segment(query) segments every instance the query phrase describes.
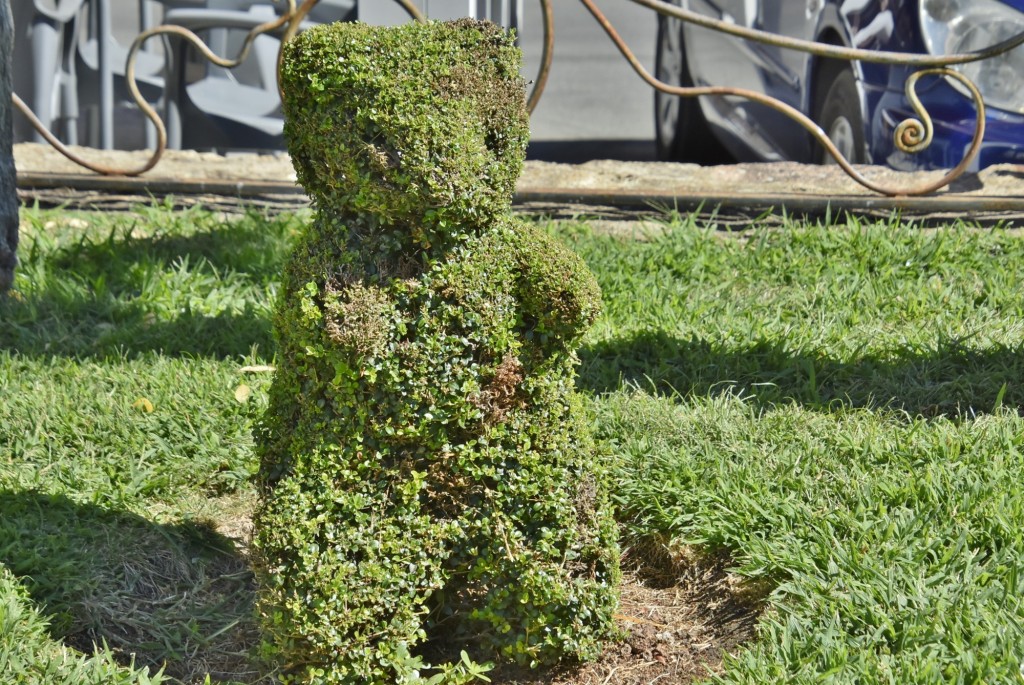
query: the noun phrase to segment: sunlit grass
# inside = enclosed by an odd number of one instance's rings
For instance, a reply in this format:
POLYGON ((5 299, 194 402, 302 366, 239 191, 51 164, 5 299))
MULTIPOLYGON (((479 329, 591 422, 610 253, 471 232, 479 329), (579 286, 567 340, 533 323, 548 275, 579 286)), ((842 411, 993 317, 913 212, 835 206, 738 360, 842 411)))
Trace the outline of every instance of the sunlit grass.
MULTIPOLYGON (((1013 231, 955 226, 927 230, 892 222, 754 228, 728 233, 680 217, 640 240, 596 233, 585 223, 550 227, 589 262, 603 288, 605 311, 581 348, 580 381, 598 433, 614 457, 624 544, 727 552, 767 602, 760 637, 728 662, 722 682, 842 682, 846 683, 1019 682, 1024 650, 1024 585, 1024 508, 1019 483, 1024 460, 1024 239, 1013 231)), ((254 501, 250 428, 265 399, 274 352, 270 321, 281 265, 303 217, 223 216, 154 207, 117 215, 24 210, 16 290, 0 303, 0 670, 29 683, 145 683, 140 666, 182 682, 267 683, 273 675, 255 659, 251 575, 238 540, 254 501)))

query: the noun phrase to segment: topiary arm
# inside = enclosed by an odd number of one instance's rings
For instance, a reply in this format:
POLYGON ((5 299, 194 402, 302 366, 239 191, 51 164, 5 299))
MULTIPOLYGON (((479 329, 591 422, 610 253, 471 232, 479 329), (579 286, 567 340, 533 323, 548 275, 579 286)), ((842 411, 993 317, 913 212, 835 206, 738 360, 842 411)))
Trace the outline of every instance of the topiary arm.
POLYGON ((593 275, 580 257, 551 236, 529 225, 524 225, 516 232, 517 292, 521 304, 522 320, 527 337, 546 345, 556 341, 566 350, 574 347, 600 314, 601 302, 600 289, 593 275))

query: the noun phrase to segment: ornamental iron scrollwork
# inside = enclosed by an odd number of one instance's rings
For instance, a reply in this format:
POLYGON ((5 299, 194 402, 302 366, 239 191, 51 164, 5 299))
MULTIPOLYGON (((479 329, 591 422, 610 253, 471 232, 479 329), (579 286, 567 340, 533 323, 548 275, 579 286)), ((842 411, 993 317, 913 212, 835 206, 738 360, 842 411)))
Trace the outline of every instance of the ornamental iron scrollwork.
MULTIPOLYGON (((719 96, 737 96, 762 104, 791 118, 804 128, 854 181, 871 190, 887 196, 924 195, 946 187, 963 174, 980 151, 985 131, 985 105, 980 91, 970 78, 951 68, 997 56, 1024 44, 1024 32, 982 50, 939 56, 852 48, 792 38, 715 19, 662 0, 628 0, 663 15, 740 38, 833 59, 915 67, 920 68, 908 77, 905 86, 906 97, 916 115, 897 124, 894 131, 894 143, 899 150, 912 154, 927 148, 932 141, 933 123, 916 92, 917 83, 924 76, 935 75, 954 80, 970 95, 976 107, 976 123, 973 137, 961 162, 938 179, 904 187, 896 187, 873 182, 855 169, 816 122, 796 108, 768 95, 747 89, 719 86, 675 87, 654 77, 640 62, 593 0, 580 0, 639 76, 651 86, 665 93, 682 97, 719 96)), ((157 146, 147 161, 137 168, 119 169, 92 163, 71 152, 38 120, 15 93, 13 102, 30 120, 47 141, 72 161, 99 174, 136 176, 154 168, 166 148, 167 136, 164 124, 157 112, 142 96, 135 79, 135 59, 144 42, 158 35, 174 35, 191 43, 210 62, 224 68, 235 68, 245 59, 255 38, 261 34, 274 32, 281 37, 281 47, 297 33, 301 22, 319 0, 305 0, 298 6, 294 0, 288 0, 287 11, 277 18, 255 27, 247 35, 235 59, 218 57, 193 31, 174 25, 161 25, 139 34, 129 49, 126 70, 128 88, 140 109, 157 130, 157 146)), ((527 101, 531 114, 544 92, 553 57, 555 37, 551 0, 539 0, 543 27, 543 48, 539 69, 527 101)), ((425 21, 424 16, 410 0, 396 0, 414 21, 425 21)))
POLYGON ((971 79, 950 67, 988 59, 1024 44, 1024 31, 979 51, 938 56, 851 48, 787 37, 715 19, 661 0, 629 0, 633 3, 692 24, 748 40, 834 59, 916 67, 920 67, 906 81, 905 94, 917 118, 904 119, 894 129, 894 143, 899 150, 912 154, 927 148, 932 141, 933 123, 916 92, 917 82, 924 76, 935 75, 955 80, 968 92, 976 107, 976 122, 973 137, 961 162, 938 179, 901 187, 880 184, 865 177, 846 159, 816 122, 799 110, 773 97, 748 89, 712 86, 679 87, 668 84, 651 75, 642 65, 606 17, 591 0, 579 0, 601 26, 638 75, 651 86, 670 95, 693 97, 712 95, 741 97, 764 105, 789 117, 806 129, 848 175, 863 187, 887 196, 924 195, 948 186, 965 172, 980 151, 985 131, 985 106, 981 93, 971 79))
MULTIPOLYGON (((17 94, 12 94, 13 103, 28 119, 32 125, 50 145, 71 161, 98 174, 109 176, 138 176, 152 169, 160 160, 167 147, 167 132, 164 122, 153 106, 144 98, 138 86, 135 74, 137 56, 145 42, 159 35, 172 35, 184 40, 194 46, 204 58, 217 66, 228 69, 237 67, 246 59, 253 43, 258 36, 268 33, 277 33, 281 39, 281 47, 298 32, 301 23, 319 0, 303 0, 302 5, 296 5, 296 0, 287 0, 287 10, 278 17, 270 21, 257 25, 248 32, 235 58, 226 58, 216 55, 197 34, 187 28, 170 24, 159 25, 143 32, 136 36, 127 53, 125 79, 130 93, 136 104, 156 130, 156 146, 147 160, 137 167, 129 168, 110 167, 90 161, 73 152, 48 129, 17 94)), ((427 20, 411 0, 394 0, 401 5, 413 20, 422 22, 427 20)), ((279 49, 277 61, 279 68, 282 54, 279 49)))

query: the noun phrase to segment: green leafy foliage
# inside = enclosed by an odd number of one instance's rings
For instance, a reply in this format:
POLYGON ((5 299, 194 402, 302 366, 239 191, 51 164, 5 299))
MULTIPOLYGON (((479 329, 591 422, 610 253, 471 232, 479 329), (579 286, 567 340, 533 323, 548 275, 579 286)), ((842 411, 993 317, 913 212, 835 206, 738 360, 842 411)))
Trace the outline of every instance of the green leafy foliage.
POLYGON ((317 683, 455 683, 483 674, 476 660, 499 659, 534 665, 594 657, 612 632, 618 576, 617 534, 592 438, 574 390, 575 348, 599 312, 600 291, 582 261, 558 242, 509 215, 510 197, 524 156, 527 128, 519 59, 511 38, 490 24, 463 21, 391 28, 338 24, 311 29, 288 45, 282 72, 287 133, 298 176, 315 202, 316 214, 285 270, 275 325, 280 354, 268 410, 257 433, 263 502, 255 521, 261 588, 258 603, 267 637, 266 653, 283 665, 285 681, 317 683))
POLYGON ((373 217, 383 224, 402 224, 387 234, 392 243, 380 246, 388 252, 402 245, 428 245, 457 238, 462 231, 487 225, 494 217, 506 211, 522 165, 529 129, 519 74, 520 54, 512 41, 493 25, 466 20, 445 25, 414 24, 387 31, 366 24, 326 25, 300 35, 288 45, 281 76, 286 116, 285 133, 300 183, 324 210, 373 217))

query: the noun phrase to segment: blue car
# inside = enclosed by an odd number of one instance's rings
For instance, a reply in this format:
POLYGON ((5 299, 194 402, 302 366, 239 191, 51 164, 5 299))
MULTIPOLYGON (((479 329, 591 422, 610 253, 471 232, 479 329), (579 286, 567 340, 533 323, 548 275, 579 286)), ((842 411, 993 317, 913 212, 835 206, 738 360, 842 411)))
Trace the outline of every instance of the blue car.
MULTIPOLYGON (((973 103, 964 86, 944 76, 926 76, 919 81, 916 92, 935 123, 934 141, 927 149, 912 155, 898 150, 892 137, 895 126, 913 114, 903 87, 916 68, 836 60, 749 41, 659 15, 656 75, 672 85, 741 87, 770 95, 800 110, 817 122, 850 161, 885 165, 901 170, 948 168, 960 163, 972 138, 977 117, 973 103)), ((1024 32, 1024 0, 672 0, 686 9, 736 24, 796 38, 849 47, 937 55, 977 51, 1024 32)), ((772 161, 827 162, 832 160, 799 124, 777 111, 738 97, 679 98, 656 91, 656 136, 659 159, 707 163, 734 161, 772 161)), ((970 168, 974 171, 996 163, 1024 163, 1024 47, 957 68, 978 86, 986 104, 986 131, 982 149, 970 168)))

